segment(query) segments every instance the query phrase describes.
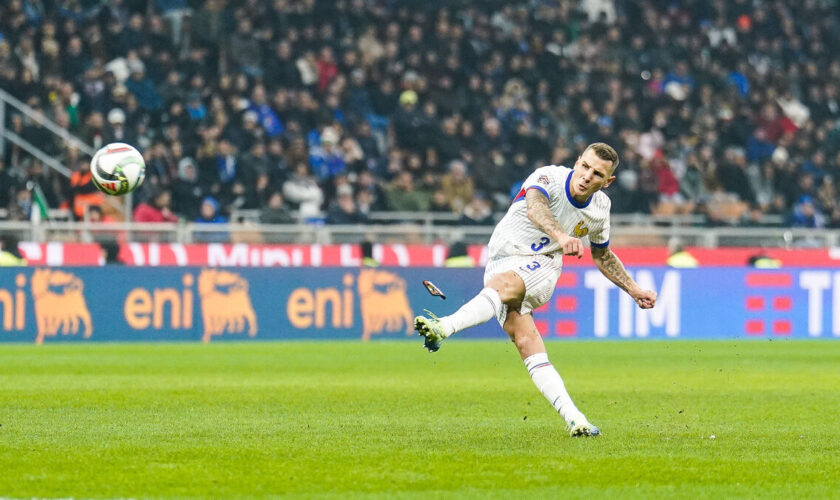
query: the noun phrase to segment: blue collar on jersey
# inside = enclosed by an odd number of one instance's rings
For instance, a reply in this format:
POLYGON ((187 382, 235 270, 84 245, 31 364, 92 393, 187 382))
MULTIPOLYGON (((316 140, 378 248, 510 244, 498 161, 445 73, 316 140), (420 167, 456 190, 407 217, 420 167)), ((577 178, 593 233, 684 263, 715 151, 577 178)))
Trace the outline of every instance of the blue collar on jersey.
POLYGON ((570 191, 570 183, 573 171, 572 170, 567 177, 565 185, 565 192, 567 197, 569 201, 574 207, 582 209, 587 207, 590 203, 594 194, 585 202, 581 203, 574 199, 570 191))

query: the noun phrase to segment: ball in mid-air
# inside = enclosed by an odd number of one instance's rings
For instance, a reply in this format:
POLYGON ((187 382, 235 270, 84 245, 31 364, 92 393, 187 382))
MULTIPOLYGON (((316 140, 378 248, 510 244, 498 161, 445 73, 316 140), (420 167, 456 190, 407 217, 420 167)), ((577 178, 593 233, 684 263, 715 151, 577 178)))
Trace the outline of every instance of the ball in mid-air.
POLYGON ((124 195, 134 190, 141 185, 145 177, 145 162, 140 152, 129 144, 121 143, 111 143, 100 149, 93 157, 91 161, 91 175, 94 185, 101 191, 109 195, 124 195))

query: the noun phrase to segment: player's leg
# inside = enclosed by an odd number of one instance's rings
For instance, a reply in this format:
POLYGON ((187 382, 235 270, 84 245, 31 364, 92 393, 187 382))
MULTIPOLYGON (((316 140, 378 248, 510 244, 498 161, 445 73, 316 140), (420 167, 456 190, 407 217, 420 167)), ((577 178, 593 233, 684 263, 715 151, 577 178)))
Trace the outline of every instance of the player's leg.
POLYGON ((466 303, 453 314, 439 319, 448 336, 465 329, 485 322, 499 316, 503 305, 519 304, 525 293, 525 285, 521 277, 511 270, 492 277, 475 297, 466 303))
POLYGON ((470 327, 481 324, 495 317, 500 318, 507 304, 520 304, 525 293, 525 283, 519 275, 512 271, 508 271, 493 276, 479 293, 451 315, 439 318, 419 316, 415 319, 415 328, 421 336, 426 337, 425 345, 432 353, 438 349, 442 340, 455 333, 470 327))
POLYGON ((504 325, 504 329, 516 346, 533 382, 544 396, 554 407, 566 422, 567 428, 572 436, 596 436, 600 434, 598 428, 591 424, 575 405, 567 391, 560 375, 549 361, 544 344, 535 324, 531 314, 522 314, 512 307, 508 312, 504 325))

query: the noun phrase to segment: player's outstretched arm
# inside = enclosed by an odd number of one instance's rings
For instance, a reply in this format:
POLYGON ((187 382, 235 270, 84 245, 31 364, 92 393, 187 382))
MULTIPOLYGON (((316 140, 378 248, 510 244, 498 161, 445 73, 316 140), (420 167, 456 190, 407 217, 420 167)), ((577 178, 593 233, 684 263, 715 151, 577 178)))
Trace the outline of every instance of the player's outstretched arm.
POLYGON ((656 291, 642 290, 629 275, 621 262, 618 258, 608 247, 603 248, 595 247, 591 248, 593 260, 598 268, 605 276, 631 296, 640 308, 645 309, 653 308, 657 297, 656 291))
POLYGON ((555 218, 549 206, 547 198, 540 192, 535 189, 529 189, 525 194, 527 211, 526 213, 528 218, 537 228, 545 233, 551 238, 559 242, 563 249, 564 255, 582 257, 584 252, 584 246, 580 239, 572 237, 566 234, 555 218))

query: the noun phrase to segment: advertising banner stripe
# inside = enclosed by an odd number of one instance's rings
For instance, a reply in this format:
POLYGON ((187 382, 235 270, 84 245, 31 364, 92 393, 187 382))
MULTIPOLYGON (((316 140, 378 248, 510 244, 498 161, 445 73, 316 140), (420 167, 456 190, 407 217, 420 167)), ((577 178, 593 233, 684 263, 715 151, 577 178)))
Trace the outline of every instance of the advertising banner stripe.
POLYGON ((758 311, 764 309, 765 302, 763 297, 757 296, 748 296, 746 299, 745 307, 747 311, 758 311))
POLYGON ((790 273, 785 273, 749 272, 746 276, 746 285, 749 287, 772 287, 779 288, 790 287, 793 281, 790 273))
MULTIPOLYGON (((452 314, 485 286, 483 268, 321 267, 139 267, 125 266, 60 267, 42 266, 0 268, 0 342, 54 343, 59 342, 112 342, 298 340, 351 339, 376 341, 380 339, 418 341, 413 328, 414 317, 426 309, 441 317, 452 314), (429 294, 422 281, 432 281, 446 292, 447 300, 429 294)), ((799 339, 840 340, 840 268, 808 268, 775 273, 721 267, 705 269, 629 268, 628 273, 641 287, 657 292, 656 308, 645 310, 595 268, 580 268, 563 275, 553 297, 539 296, 547 302, 532 313, 539 332, 549 339, 625 340, 726 339, 773 335, 799 339), (791 286, 777 289, 746 286, 757 276, 781 278, 791 286)), ((495 320, 459 332, 451 342, 480 338, 508 341, 508 336, 495 320)), ((159 244, 161 262, 168 253, 166 244, 159 244)), ((239 258, 237 253, 219 254, 219 259, 239 258)), ((147 262, 151 256, 146 248, 139 249, 147 262)), ((285 256, 294 261, 295 250, 285 256)))
POLYGON ((744 330, 747 335, 763 335, 765 326, 764 321, 752 319, 745 322, 744 330))

